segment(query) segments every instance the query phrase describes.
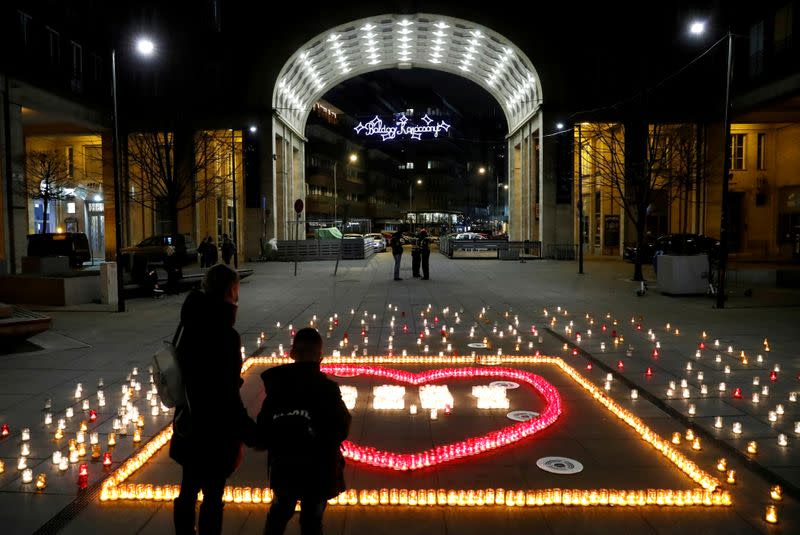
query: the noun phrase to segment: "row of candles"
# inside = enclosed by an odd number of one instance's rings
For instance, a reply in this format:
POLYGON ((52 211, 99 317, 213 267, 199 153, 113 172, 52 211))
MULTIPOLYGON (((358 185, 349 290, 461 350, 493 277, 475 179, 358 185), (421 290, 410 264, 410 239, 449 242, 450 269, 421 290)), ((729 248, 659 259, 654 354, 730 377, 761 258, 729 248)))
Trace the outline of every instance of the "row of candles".
MULTIPOLYGON (((669 489, 621 490, 615 489, 560 489, 518 490, 498 488, 478 489, 424 489, 382 488, 378 489, 350 489, 327 501, 331 505, 348 506, 382 506, 391 505, 414 506, 446 506, 469 507, 481 506, 536 507, 556 505, 569 506, 670 506, 674 507, 691 506, 731 506, 731 497, 727 491, 716 492, 700 489, 677 490, 669 489)), ((134 500, 139 501, 172 501, 180 492, 180 485, 156 485, 139 483, 102 488, 100 501, 134 500)), ((227 486, 223 493, 223 501, 229 503, 256 504, 270 504, 275 496, 270 488, 227 486)))
MULTIPOLYGON (((562 491, 557 489, 545 490, 514 491, 511 505, 546 505, 559 503, 574 505, 731 505, 730 493, 719 489, 719 482, 692 462, 638 419, 622 407, 559 357, 504 357, 503 362, 554 364, 584 388, 598 401, 624 422, 632 427, 651 445, 703 488, 684 491, 665 489, 651 489, 644 491, 617 491, 609 489, 562 491)), ((124 483, 126 479, 168 442, 172 434, 171 425, 152 439, 135 455, 120 466, 104 484, 101 499, 106 500, 130 499, 137 500, 155 500, 160 488, 160 498, 164 500, 174 497, 178 486, 152 487, 124 483)), ((398 489, 395 495, 391 489, 348 491, 331 501, 340 504, 401 504, 403 494, 407 505, 413 503, 412 490, 398 489)), ((482 505, 478 495, 484 492, 482 504, 497 504, 488 498, 493 489, 485 491, 446 491, 446 504, 451 505, 482 505)), ((377 369, 372 375, 387 376, 412 384, 427 381, 444 379, 447 373, 432 377, 438 370, 413 374, 399 370, 377 369)), ((326 358, 325 373, 359 374, 368 372, 365 366, 348 366, 349 357, 326 358)), ((226 490, 226 500, 235 501, 239 495, 245 503, 258 503, 255 489, 251 489, 249 502, 246 498, 247 487, 233 487, 226 490)), ((527 372, 512 369, 482 368, 481 372, 495 372, 494 376, 526 382, 523 377, 527 372)), ((430 492, 424 490, 424 499, 417 490, 416 504, 441 504, 437 490, 435 503, 429 500, 430 492)), ((452 357, 423 357, 426 364, 453 364, 452 357)), ((370 357, 382 364, 404 364, 409 363, 400 358, 370 357)), ((243 370, 260 363, 257 356, 243 363, 243 370)), ((272 496, 263 488, 260 498, 262 502, 272 496)), ((508 490, 500 503, 507 504, 508 490)), ((273 358, 263 364, 276 364, 273 358)))

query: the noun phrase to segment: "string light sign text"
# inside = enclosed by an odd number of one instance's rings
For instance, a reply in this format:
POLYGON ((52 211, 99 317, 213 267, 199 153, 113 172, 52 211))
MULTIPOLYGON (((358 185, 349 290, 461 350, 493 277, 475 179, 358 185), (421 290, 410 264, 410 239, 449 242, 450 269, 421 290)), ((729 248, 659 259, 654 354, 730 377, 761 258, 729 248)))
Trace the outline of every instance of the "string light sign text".
POLYGON ((380 136, 383 141, 388 141, 403 137, 407 137, 413 140, 421 140, 423 136, 437 138, 443 133, 447 133, 452 126, 441 120, 437 122, 426 114, 421 119, 422 124, 413 124, 405 114, 401 114, 395 120, 394 125, 385 124, 381 118, 376 116, 368 122, 359 122, 354 128, 355 132, 360 135, 371 136, 380 136))

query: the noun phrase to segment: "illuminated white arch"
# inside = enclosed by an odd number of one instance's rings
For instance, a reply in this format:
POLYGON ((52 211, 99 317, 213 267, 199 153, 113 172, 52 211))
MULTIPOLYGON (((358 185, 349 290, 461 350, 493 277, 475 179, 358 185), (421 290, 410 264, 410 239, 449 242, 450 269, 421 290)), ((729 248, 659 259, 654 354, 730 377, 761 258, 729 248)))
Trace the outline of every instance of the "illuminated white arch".
POLYGON ((397 15, 392 14, 365 18, 339 26, 305 43, 283 66, 273 93, 273 107, 276 114, 298 133, 302 133, 313 104, 330 89, 343 81, 367 72, 390 68, 425 68, 449 72, 472 80, 489 92, 498 102, 505 113, 510 133, 531 118, 542 104, 542 92, 539 76, 529 59, 519 48, 499 34, 485 27, 465 20, 431 14, 397 15))

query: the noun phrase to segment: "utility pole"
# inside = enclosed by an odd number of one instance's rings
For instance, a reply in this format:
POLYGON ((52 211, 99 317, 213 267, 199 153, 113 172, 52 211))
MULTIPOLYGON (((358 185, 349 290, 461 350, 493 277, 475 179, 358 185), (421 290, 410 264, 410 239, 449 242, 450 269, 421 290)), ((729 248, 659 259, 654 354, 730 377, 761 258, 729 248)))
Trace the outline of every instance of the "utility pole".
POLYGON ((720 216, 720 241, 718 271, 718 285, 716 297, 716 307, 721 310, 725 305, 725 295, 727 260, 729 244, 728 229, 728 207, 729 179, 731 160, 730 105, 730 97, 732 81, 733 57, 733 50, 734 38, 733 33, 729 30, 727 36, 727 60, 726 83, 723 120, 723 165, 721 211, 720 216))

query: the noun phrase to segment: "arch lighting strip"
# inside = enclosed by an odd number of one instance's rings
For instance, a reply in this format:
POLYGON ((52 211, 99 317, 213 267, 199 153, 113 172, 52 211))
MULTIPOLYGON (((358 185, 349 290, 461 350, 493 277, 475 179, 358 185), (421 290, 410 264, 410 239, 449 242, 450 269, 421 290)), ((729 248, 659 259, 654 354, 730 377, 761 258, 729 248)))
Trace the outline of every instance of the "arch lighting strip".
POLYGON ((539 78, 531 62, 519 48, 498 33, 470 22, 450 17, 424 14, 371 17, 339 26, 327 33, 319 35, 302 46, 282 68, 273 95, 273 109, 297 131, 303 131, 310 108, 325 92, 343 81, 361 74, 382 69, 428 68, 452 73, 470 79, 488 91, 500 103, 511 131, 521 124, 543 103, 539 78))
MULTIPOLYGON (((593 399, 631 429, 693 482, 697 486, 680 489, 652 488, 635 490, 602 488, 588 489, 504 489, 500 488, 472 489, 408 489, 404 488, 350 489, 329 500, 330 505, 484 506, 531 507, 558 505, 585 506, 731 506, 731 493, 721 487, 721 482, 691 460, 667 439, 661 437, 634 414, 620 405, 603 390, 559 357, 537 356, 440 357, 428 356, 391 357, 387 356, 354 357, 326 357, 322 363, 333 370, 350 371, 354 368, 379 365, 440 364, 450 365, 467 364, 541 364, 552 365, 576 383, 593 399)), ((173 430, 170 424, 127 459, 102 482, 100 498, 102 502, 131 501, 170 501, 178 495, 181 486, 126 482, 172 439, 173 430)), ((227 502, 254 504, 269 504, 274 496, 269 488, 229 486, 225 488, 223 500, 227 502)), ((254 366, 271 366, 287 363, 290 359, 255 356, 246 359, 242 365, 242 374, 254 366)))

